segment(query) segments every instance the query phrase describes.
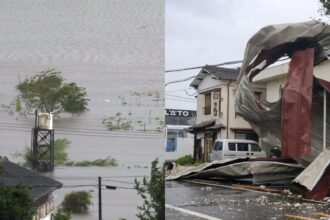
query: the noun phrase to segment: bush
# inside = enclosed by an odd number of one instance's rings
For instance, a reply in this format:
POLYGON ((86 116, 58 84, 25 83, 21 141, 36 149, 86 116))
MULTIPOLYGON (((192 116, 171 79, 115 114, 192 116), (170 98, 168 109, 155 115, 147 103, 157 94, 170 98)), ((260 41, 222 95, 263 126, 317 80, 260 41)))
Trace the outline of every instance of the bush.
POLYGON ((185 155, 185 156, 179 158, 175 161, 176 163, 176 164, 180 165, 184 166, 182 165, 187 165, 195 163, 194 162, 194 161, 191 155, 185 155))
POLYGON ((90 191, 73 191, 72 193, 66 194, 64 200, 61 205, 64 212, 70 212, 79 214, 86 213, 88 212, 90 204, 91 205, 92 204, 91 201, 92 196, 90 191))
POLYGON ((56 220, 71 220, 71 214, 68 212, 64 212, 63 209, 59 208, 61 209, 56 209, 58 210, 54 213, 52 217, 54 217, 51 219, 56 220))
POLYGON ((186 155, 184 156, 179 158, 174 162, 177 164, 183 166, 188 165, 192 165, 196 166, 201 164, 203 162, 201 161, 194 161, 191 155, 186 155))

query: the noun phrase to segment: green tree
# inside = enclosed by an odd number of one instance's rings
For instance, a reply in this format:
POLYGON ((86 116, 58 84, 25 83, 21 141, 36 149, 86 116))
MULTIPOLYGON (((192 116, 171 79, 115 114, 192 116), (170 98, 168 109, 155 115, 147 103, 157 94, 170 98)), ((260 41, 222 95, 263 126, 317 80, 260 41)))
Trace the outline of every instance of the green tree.
POLYGON ((56 220, 71 220, 71 213, 69 212, 64 212, 63 209, 59 208, 53 215, 52 217, 54 217, 51 219, 56 220))
POLYGON ((28 189, 27 189, 23 187, 6 187, 2 185, 0 185, 0 215, 2 220, 32 220, 35 210, 34 204, 31 198, 30 198, 28 189))
POLYGON ((152 161, 151 171, 151 175, 150 179, 144 178, 143 179, 142 183, 141 183, 135 179, 135 187, 134 187, 137 191, 138 195, 140 195, 144 201, 143 205, 138 207, 139 212, 136 216, 141 220, 165 220, 165 179, 164 170, 162 167, 158 167, 158 159, 152 161))
POLYGON ((64 200, 61 205, 64 212, 69 212, 81 214, 83 213, 87 213, 92 202, 91 201, 92 196, 90 191, 73 191, 68 194, 66 194, 64 200))
POLYGON ((31 77, 19 83, 16 87, 18 89, 19 93, 15 101, 15 111, 26 114, 34 110, 34 109, 38 109, 44 112, 53 112, 54 114, 58 114, 62 112, 66 112, 74 114, 77 113, 81 113, 87 110, 88 101, 87 96, 86 89, 82 87, 77 86, 77 84, 72 82, 70 83, 66 83, 61 74, 61 72, 50 69, 52 70, 42 71, 41 73, 31 77))
POLYGON ((326 14, 324 15, 329 15, 330 13, 330 2, 327 0, 319 0, 323 8, 320 8, 320 12, 326 14))

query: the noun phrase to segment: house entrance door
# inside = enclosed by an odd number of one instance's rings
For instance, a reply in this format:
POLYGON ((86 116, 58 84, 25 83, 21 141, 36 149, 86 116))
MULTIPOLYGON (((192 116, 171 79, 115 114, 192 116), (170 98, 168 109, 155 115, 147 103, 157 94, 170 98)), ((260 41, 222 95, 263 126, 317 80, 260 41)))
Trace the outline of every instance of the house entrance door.
POLYGON ((213 142, 213 138, 209 137, 205 137, 205 144, 204 159, 203 157, 204 161, 205 162, 209 161, 209 154, 213 153, 212 152, 213 142))

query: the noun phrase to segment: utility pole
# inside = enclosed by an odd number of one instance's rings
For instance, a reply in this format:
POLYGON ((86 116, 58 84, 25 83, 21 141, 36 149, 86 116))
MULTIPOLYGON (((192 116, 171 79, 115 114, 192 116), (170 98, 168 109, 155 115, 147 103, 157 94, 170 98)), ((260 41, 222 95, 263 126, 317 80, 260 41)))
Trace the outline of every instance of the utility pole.
POLYGON ((102 194, 101 190, 102 184, 101 185, 102 180, 100 176, 98 178, 98 189, 99 193, 98 191, 99 203, 98 202, 99 206, 99 220, 102 220, 102 194))
POLYGON ((323 113, 323 150, 325 150, 327 148, 326 144, 327 136, 327 123, 326 125, 327 117, 327 92, 325 88, 324 87, 323 96, 324 98, 323 103, 323 108, 324 106, 323 113))

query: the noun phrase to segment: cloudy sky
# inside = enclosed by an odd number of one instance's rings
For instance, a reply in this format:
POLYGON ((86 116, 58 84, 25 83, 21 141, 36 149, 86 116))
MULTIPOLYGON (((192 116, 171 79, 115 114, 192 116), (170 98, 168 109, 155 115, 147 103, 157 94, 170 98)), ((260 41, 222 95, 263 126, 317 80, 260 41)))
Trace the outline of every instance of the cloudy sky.
MULTIPOLYGON (((207 64, 216 64, 228 61, 243 59, 243 55, 246 43, 251 36, 261 28, 270 24, 297 22, 320 18, 318 11, 320 7, 318 0, 279 0, 273 1, 253 0, 165 0, 165 32, 166 70, 187 67, 201 66, 207 64)), ((194 110, 196 107, 194 99, 194 90, 188 87, 191 81, 183 83, 171 84, 165 87, 166 99, 166 108, 189 109, 194 110)), ((198 74, 199 70, 170 73, 165 74, 165 81, 169 82, 198 74)))

